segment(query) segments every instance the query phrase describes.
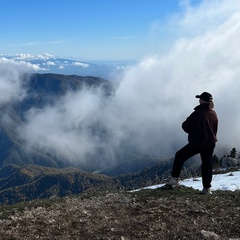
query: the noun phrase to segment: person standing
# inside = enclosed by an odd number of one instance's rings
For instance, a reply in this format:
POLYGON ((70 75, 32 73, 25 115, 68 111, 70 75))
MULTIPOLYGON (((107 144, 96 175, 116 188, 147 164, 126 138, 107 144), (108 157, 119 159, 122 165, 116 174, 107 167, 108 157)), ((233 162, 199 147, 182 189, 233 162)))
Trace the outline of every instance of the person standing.
POLYGON ((214 150, 217 140, 218 120, 216 112, 212 109, 214 108, 213 98, 211 94, 207 92, 203 92, 202 94, 196 96, 196 98, 199 98, 199 105, 194 108, 194 112, 182 123, 182 128, 188 135, 188 144, 178 151, 176 152, 174 162, 172 168, 172 172, 171 177, 167 178, 166 184, 174 187, 179 186, 179 177, 184 163, 190 158, 197 154, 200 154, 202 163, 201 172, 202 170, 202 180, 203 188, 202 193, 211 194, 212 168, 212 158, 214 150))

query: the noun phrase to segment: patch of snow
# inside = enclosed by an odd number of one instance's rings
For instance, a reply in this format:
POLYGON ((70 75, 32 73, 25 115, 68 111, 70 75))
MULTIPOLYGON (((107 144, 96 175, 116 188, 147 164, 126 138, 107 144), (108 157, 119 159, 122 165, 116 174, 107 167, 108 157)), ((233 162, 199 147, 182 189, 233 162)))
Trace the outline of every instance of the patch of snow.
MULTIPOLYGON (((213 175, 212 184, 211 190, 214 191, 218 190, 229 191, 233 191, 240 190, 240 170, 234 172, 222 174, 215 174, 213 175)), ((202 190, 203 186, 202 185, 202 178, 200 177, 196 178, 194 178, 184 179, 182 182, 181 180, 181 185, 188 186, 186 187, 191 187, 198 190, 202 190)), ((149 186, 142 189, 155 189, 164 186, 164 184, 159 184, 157 185, 149 186)), ((138 190, 134 190, 136 191, 140 190, 139 188, 138 190)))

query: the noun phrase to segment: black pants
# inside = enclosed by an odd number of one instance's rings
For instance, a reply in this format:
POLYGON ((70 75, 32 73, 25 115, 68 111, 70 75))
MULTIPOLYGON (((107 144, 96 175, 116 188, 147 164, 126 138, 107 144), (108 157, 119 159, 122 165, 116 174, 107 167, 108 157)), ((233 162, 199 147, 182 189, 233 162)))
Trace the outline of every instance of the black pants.
POLYGON ((200 154, 202 162, 202 181, 203 187, 208 188, 212 187, 211 186, 212 176, 212 158, 215 145, 210 147, 199 147, 191 145, 192 144, 188 144, 185 146, 176 153, 174 163, 173 162, 172 175, 174 177, 179 178, 183 165, 187 160, 197 154, 200 154))

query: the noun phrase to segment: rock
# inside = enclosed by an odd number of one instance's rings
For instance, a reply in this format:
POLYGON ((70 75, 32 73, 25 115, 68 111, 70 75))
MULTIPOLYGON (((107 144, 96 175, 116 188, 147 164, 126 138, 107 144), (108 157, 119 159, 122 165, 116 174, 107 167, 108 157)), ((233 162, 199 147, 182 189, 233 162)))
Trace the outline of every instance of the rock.
POLYGON ((201 233, 203 235, 203 239, 215 240, 219 240, 220 238, 218 235, 213 232, 202 230, 201 233))

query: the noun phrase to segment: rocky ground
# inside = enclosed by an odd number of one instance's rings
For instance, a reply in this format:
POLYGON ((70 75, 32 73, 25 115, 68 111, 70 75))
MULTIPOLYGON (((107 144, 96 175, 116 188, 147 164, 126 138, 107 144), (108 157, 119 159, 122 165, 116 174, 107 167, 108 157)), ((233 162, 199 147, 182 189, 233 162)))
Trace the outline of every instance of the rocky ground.
POLYGON ((61 240, 74 239, 99 239, 104 240, 117 239, 121 240, 158 239, 192 239, 196 240, 201 239, 240 239, 240 192, 217 191, 210 195, 205 195, 199 194, 199 191, 184 187, 174 190, 169 190, 162 188, 151 190, 144 190, 136 192, 104 192, 86 193, 78 196, 37 201, 8 206, 4 206, 0 207, 0 239, 9 240, 57 239, 61 240))

